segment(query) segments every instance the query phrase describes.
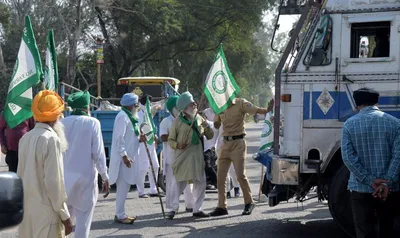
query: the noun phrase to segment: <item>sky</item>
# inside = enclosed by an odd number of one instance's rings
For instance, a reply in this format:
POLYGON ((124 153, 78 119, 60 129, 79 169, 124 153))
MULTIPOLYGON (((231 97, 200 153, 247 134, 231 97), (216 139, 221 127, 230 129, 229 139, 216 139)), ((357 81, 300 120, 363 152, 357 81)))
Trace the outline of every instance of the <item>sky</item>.
MULTIPOLYGON (((280 25, 279 29, 276 34, 282 33, 284 32, 288 32, 292 29, 293 25, 293 23, 295 23, 300 16, 301 15, 281 15, 279 19, 278 25, 279 23, 280 25)), ((273 21, 274 23, 276 22, 276 18, 273 17, 272 13, 269 13, 265 15, 263 19, 263 22, 268 22, 273 21)), ((273 86, 273 82, 270 83, 272 83, 271 88, 272 93, 274 94, 275 90, 275 87, 273 86)))

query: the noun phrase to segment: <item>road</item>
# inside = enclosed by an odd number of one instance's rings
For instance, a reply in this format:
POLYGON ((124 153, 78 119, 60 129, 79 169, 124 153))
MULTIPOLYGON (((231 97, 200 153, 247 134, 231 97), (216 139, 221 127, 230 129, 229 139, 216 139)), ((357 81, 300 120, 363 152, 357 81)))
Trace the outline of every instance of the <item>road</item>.
MULTIPOLYGON (((297 204, 292 200, 287 203, 283 203, 273 208, 269 207, 267 202, 258 203, 251 216, 242 216, 243 198, 233 198, 228 200, 229 210, 229 215, 224 217, 200 219, 195 219, 188 213, 179 213, 174 220, 167 220, 166 224, 162 218, 161 209, 157 198, 139 199, 137 192, 132 190, 128 195, 127 208, 128 215, 138 215, 138 220, 132 225, 124 225, 113 223, 113 219, 115 207, 115 191, 105 199, 100 196, 96 208, 92 224, 90 237, 209 237, 241 237, 298 238, 305 237, 322 238, 346 237, 332 219, 326 205, 319 203, 314 199, 302 204, 297 204)), ((257 197, 260 179, 260 164, 251 159, 251 155, 257 151, 262 124, 248 123, 247 128, 248 155, 247 164, 247 174, 255 197, 257 197)), ((210 212, 217 204, 217 194, 212 191, 207 193, 203 208, 206 212, 210 212)), ((0 233, 0 238, 17 237, 15 228, 0 233)), ((181 203, 183 209, 184 204, 181 203)))

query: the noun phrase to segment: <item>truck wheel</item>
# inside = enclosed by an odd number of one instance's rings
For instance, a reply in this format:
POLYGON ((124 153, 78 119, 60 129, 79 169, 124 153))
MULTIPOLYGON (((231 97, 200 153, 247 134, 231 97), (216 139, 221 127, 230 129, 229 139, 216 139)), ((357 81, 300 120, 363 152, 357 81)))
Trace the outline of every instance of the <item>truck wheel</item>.
POLYGON ((328 203, 330 212, 333 218, 340 228, 351 237, 355 237, 354 225, 351 206, 350 199, 350 193, 347 189, 348 181, 350 173, 346 166, 343 165, 338 171, 335 176, 330 187, 329 192, 329 198, 328 203))

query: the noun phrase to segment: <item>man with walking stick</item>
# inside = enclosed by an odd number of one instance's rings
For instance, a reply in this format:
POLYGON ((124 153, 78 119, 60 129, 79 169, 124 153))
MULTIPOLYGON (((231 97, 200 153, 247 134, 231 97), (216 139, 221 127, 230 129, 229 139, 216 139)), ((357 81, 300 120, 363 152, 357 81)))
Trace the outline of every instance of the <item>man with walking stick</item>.
POLYGON ((194 101, 193 97, 189 92, 185 92, 178 99, 176 107, 181 112, 174 122, 169 132, 168 143, 171 148, 175 150, 175 158, 172 167, 174 175, 179 186, 178 192, 181 194, 185 188, 187 183, 193 183, 193 192, 195 203, 193 209, 193 216, 201 218, 210 216, 203 212, 201 207, 204 201, 206 187, 205 164, 203 154, 203 134, 208 139, 213 138, 213 131, 209 126, 205 119, 197 114, 197 105, 194 101))
MULTIPOLYGON (((180 96, 174 96, 169 98, 166 102, 166 109, 170 112, 170 116, 163 119, 160 124, 160 131, 161 139, 163 143, 163 157, 165 165, 164 169, 166 184, 166 207, 169 211, 168 218, 172 220, 178 211, 179 207, 179 198, 181 194, 179 192, 179 183, 177 182, 173 173, 172 166, 174 159, 174 155, 175 151, 168 145, 169 130, 174 122, 175 118, 179 117, 179 112, 176 107, 176 103, 179 97, 180 96)), ((186 186, 184 190, 184 199, 186 207, 186 212, 193 212, 193 201, 192 184, 186 186)))

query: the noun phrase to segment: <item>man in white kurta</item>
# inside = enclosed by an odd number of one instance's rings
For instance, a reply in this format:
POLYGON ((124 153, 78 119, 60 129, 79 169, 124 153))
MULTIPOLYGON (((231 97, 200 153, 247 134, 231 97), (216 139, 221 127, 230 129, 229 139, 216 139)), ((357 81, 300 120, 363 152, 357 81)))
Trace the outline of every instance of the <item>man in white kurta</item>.
POLYGON ((34 118, 37 122, 34 129, 24 135, 19 143, 19 159, 17 173, 21 178, 23 183, 24 201, 24 215, 22 223, 18 226, 18 233, 20 238, 57 238, 64 237, 72 232, 72 225, 66 202, 67 198, 64 184, 63 163, 63 157, 62 153, 66 150, 67 146, 62 124, 58 120, 64 109, 64 104, 62 100, 55 92, 45 90, 39 92, 35 97, 32 103, 32 109, 34 118))
POLYGON ((131 185, 136 184, 137 183, 136 178, 139 171, 139 166, 134 160, 138 153, 138 149, 140 136, 137 114, 138 110, 138 96, 132 93, 123 94, 121 101, 122 110, 117 115, 114 124, 110 162, 109 185, 116 184, 117 188, 116 195, 116 214, 114 220, 117 222, 125 224, 132 224, 136 219, 136 217, 130 217, 126 215, 125 208, 125 201, 131 185))
POLYGON ((108 176, 107 172, 106 161, 100 123, 96 118, 90 117, 90 111, 89 107, 90 101, 90 94, 87 91, 83 92, 77 92, 70 95, 67 100, 68 104, 73 110, 71 115, 62 120, 65 127, 65 132, 69 147, 65 154, 64 161, 64 171, 65 185, 68 197, 67 204, 72 220, 75 220, 75 226, 74 237, 79 238, 88 238, 92 219, 99 192, 98 189, 97 177, 99 172, 103 181, 103 191, 107 193, 109 192, 108 176))
MULTIPOLYGON (((156 140, 150 144, 145 141, 139 144, 139 150, 138 155, 136 160, 140 167, 136 186, 139 194, 139 198, 149 198, 145 192, 145 186, 144 186, 146 174, 150 171, 150 165, 148 156, 144 142, 147 143, 147 147, 149 151, 153 167, 153 170, 155 174, 157 179, 158 176, 159 164, 156 151, 156 140)), ((145 122, 146 104, 147 97, 149 97, 149 101, 151 101, 151 96, 145 94, 140 100, 140 109, 138 113, 139 122, 139 126, 145 122)), ((156 185, 157 187, 157 181, 155 181, 151 173, 149 173, 150 189, 150 197, 157 197, 158 195, 156 185)))
MULTIPOLYGON (((172 165, 174 160, 174 151, 168 144, 168 139, 169 131, 176 117, 179 116, 179 113, 175 106, 179 96, 174 96, 169 98, 166 102, 166 107, 170 114, 170 115, 162 120, 160 124, 160 130, 161 140, 163 143, 163 149, 162 153, 164 161, 164 171, 166 183, 166 207, 169 211, 168 218, 172 220, 179 209, 179 201, 180 193, 178 184, 175 177, 173 173, 172 165)), ((193 188, 193 184, 188 184, 184 190, 184 199, 187 212, 193 212, 194 199, 192 190, 193 188)))

